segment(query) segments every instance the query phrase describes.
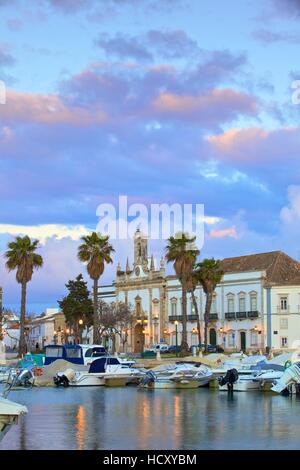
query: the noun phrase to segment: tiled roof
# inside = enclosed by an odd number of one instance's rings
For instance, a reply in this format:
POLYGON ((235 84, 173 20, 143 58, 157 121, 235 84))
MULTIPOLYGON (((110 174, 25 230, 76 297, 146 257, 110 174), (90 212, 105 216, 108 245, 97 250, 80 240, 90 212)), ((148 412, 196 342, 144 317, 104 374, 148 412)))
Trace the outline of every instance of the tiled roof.
POLYGON ((221 262, 224 273, 237 273, 251 271, 266 271, 266 283, 272 285, 285 285, 300 284, 300 263, 295 260, 284 253, 280 251, 271 252, 230 258, 226 258, 221 262))

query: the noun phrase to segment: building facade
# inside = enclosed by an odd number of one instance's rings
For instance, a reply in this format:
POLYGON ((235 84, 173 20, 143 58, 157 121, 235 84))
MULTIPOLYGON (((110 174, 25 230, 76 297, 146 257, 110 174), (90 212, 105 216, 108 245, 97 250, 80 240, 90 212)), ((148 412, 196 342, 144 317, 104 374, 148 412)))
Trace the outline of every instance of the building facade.
MULTIPOLYGON (((221 264, 224 271, 223 279, 216 289, 209 320, 209 344, 221 346, 226 351, 258 351, 266 348, 281 349, 292 348, 294 342, 300 339, 300 264, 282 252, 267 253, 224 259, 221 264)), ((152 344, 160 342, 176 345, 176 329, 178 345, 181 341, 181 286, 176 276, 166 274, 164 259, 162 257, 158 266, 152 255, 148 257, 148 239, 138 230, 134 239, 134 261, 132 267, 128 260, 124 271, 118 264, 115 282, 111 285, 101 287, 98 292, 101 299, 108 302, 121 301, 131 305, 134 311, 134 323, 130 329, 127 350, 133 352, 141 352, 152 344)), ((188 294, 187 303, 188 324, 187 325, 189 346, 198 345, 197 319, 190 294, 188 294)), ((197 287, 195 294, 198 306, 202 338, 204 330, 205 295, 201 287, 197 287)))
POLYGON ((66 327, 65 318, 62 312, 57 309, 46 309, 45 313, 37 317, 33 318, 29 325, 27 325, 28 333, 27 343, 28 345, 28 349, 32 351, 36 349, 42 350, 46 345, 51 344, 63 344, 66 340, 66 327))

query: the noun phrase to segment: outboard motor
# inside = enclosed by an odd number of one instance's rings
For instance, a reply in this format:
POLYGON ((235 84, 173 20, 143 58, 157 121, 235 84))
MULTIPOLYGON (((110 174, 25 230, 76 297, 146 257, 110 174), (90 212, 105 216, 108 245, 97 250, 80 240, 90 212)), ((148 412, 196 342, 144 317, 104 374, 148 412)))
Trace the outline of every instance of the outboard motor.
POLYGON ((297 393, 299 393, 300 375, 300 362, 296 362, 286 369, 284 373, 280 379, 275 381, 271 389, 273 391, 280 394, 287 395, 297 393))
POLYGON ((154 383, 156 378, 154 372, 152 371, 147 371, 145 375, 141 380, 140 385, 142 386, 146 386, 151 383, 154 383))
POLYGON ((220 378, 219 379, 219 383, 222 387, 223 386, 227 384, 228 390, 233 390, 233 385, 238 379, 238 371, 235 369, 231 369, 229 370, 228 370, 225 376, 220 378))
POLYGON ((58 387, 62 386, 64 387, 68 387, 69 385, 69 381, 65 375, 63 374, 59 374, 59 373, 54 376, 53 378, 54 384, 58 387))
POLYGON ((67 387, 70 385, 70 381, 73 380, 75 373, 73 369, 68 369, 64 372, 58 372, 53 378, 54 384, 58 387, 60 386, 67 387))
POLYGON ((32 387, 34 383, 34 375, 32 371, 28 369, 24 369, 15 377, 14 381, 13 386, 32 387))

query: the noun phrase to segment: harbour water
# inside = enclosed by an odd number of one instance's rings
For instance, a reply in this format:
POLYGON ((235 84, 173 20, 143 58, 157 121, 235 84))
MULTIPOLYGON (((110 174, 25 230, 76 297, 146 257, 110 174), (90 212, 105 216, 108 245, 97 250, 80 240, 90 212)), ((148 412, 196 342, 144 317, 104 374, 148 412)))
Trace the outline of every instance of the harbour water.
POLYGON ((98 387, 96 388, 74 388, 64 389, 44 388, 11 392, 10 399, 26 405, 29 411, 28 415, 21 418, 19 425, 13 427, 0 444, 1 449, 166 449, 300 449, 300 401, 296 396, 284 397, 259 392, 237 393, 230 395, 225 392, 214 391, 204 388, 196 390, 158 390, 152 391, 142 390, 132 387, 112 389, 98 387))

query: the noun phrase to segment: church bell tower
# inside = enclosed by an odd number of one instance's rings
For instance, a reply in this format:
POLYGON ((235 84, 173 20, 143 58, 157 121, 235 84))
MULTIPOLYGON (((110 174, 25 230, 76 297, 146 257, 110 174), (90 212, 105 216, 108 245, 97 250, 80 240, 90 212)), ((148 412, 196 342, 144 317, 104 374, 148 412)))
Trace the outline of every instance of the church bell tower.
POLYGON ((148 240, 147 236, 143 235, 140 230, 138 228, 134 236, 134 267, 139 266, 137 265, 142 265, 144 271, 148 271, 148 240))

